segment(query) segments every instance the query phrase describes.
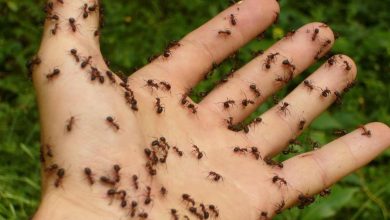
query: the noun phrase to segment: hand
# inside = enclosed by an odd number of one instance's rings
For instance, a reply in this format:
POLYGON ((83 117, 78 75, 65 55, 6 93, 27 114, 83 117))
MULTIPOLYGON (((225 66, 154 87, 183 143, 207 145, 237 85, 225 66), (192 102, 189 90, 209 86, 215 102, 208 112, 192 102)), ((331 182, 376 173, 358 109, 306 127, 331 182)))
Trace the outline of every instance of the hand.
POLYGON ((46 7, 48 14, 42 44, 37 56, 31 64, 41 114, 43 198, 35 219, 128 219, 134 218, 163 219, 175 219, 176 215, 183 219, 185 215, 192 219, 211 217, 219 219, 267 219, 297 203, 301 206, 309 205, 313 200, 312 196, 327 188, 344 176, 367 163, 390 145, 390 128, 380 123, 370 123, 314 151, 299 155, 281 163, 270 159, 280 152, 308 126, 310 122, 352 86, 356 75, 356 67, 351 59, 343 55, 337 55, 331 58, 297 87, 294 91, 248 126, 239 124, 271 95, 329 51, 334 41, 333 33, 326 24, 310 23, 289 34, 235 73, 197 104, 188 97, 189 92, 213 67, 271 25, 278 16, 279 8, 275 0, 247 0, 234 5, 179 41, 174 43, 150 64, 134 73, 124 82, 109 70, 99 50, 99 6, 92 1, 56 1, 46 7))

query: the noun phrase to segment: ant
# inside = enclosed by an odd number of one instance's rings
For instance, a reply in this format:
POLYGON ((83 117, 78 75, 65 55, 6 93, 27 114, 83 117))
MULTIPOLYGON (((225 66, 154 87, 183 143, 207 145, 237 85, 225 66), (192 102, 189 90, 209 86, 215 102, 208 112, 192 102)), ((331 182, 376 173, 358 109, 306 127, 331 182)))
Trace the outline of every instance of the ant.
POLYGON ((146 199, 144 200, 144 204, 147 205, 151 203, 152 202, 151 195, 151 188, 152 187, 148 186, 146 188, 146 199))
POLYGON ((257 147, 251 147, 251 153, 255 158, 257 160, 261 158, 260 153, 257 147))
POLYGON ((53 2, 47 2, 44 7, 43 10, 47 15, 51 15, 54 8, 54 6, 53 2))
POLYGON ((304 120, 303 118, 301 121, 300 119, 298 126, 299 130, 303 130, 304 126, 306 122, 305 118, 304 120))
POLYGON ((195 149, 191 152, 195 152, 196 154, 197 159, 199 160, 203 157, 204 153, 205 152, 201 152, 198 146, 195 145, 191 146, 195 149))
POLYGON ((62 183, 62 179, 63 180, 65 174, 65 170, 62 168, 61 168, 57 170, 57 179, 55 181, 54 185, 57 189, 62 183))
POLYGON ((197 112, 197 107, 193 104, 192 103, 188 105, 187 108, 192 110, 190 111, 194 114, 198 113, 197 112))
POLYGON ((234 147, 233 152, 236 153, 243 153, 243 154, 248 152, 248 149, 246 148, 234 147))
POLYGON ((315 41, 319 33, 319 29, 317 28, 315 28, 314 32, 311 39, 313 40, 311 41, 315 41))
POLYGON ((336 58, 337 57, 333 56, 327 60, 328 65, 331 66, 335 64, 336 62, 336 58))
POLYGON ((171 90, 171 86, 168 82, 162 81, 159 83, 164 87, 166 91, 170 91, 171 90))
POLYGON ((182 194, 182 197, 183 201, 188 202, 186 203, 191 203, 193 207, 194 205, 195 207, 195 200, 191 198, 192 197, 188 194, 182 194))
POLYGON ((280 214, 282 211, 285 205, 285 201, 283 199, 279 205, 279 202, 276 206, 275 214, 276 212, 276 214, 280 214))
POLYGON ((74 124, 75 122, 75 118, 76 117, 72 116, 67 120, 67 123, 66 128, 67 132, 71 132, 74 124))
POLYGON ((209 212, 207 212, 206 207, 202 202, 200 205, 200 206, 203 213, 203 217, 204 219, 208 219, 210 215, 209 216, 209 212))
POLYGON ((50 80, 54 79, 56 76, 57 78, 60 73, 60 70, 56 68, 52 71, 52 72, 46 75, 47 79, 50 80))
POLYGON ((75 19, 71 17, 71 18, 68 19, 69 23, 69 25, 70 25, 73 32, 76 32, 77 28, 75 22, 77 21, 75 19))
POLYGON ((51 145, 47 144, 46 146, 47 150, 46 154, 47 156, 52 158, 53 156, 52 149, 51 145))
POLYGON ((285 114, 286 116, 286 114, 289 110, 288 109, 289 103, 285 102, 282 102, 282 106, 279 106, 279 110, 285 114))
POLYGON ((333 130, 332 134, 339 137, 342 136, 346 135, 347 133, 347 131, 342 129, 336 129, 334 130, 333 130))
POLYGON ((115 84, 116 82, 116 80, 113 73, 112 72, 107 70, 106 73, 107 76, 111 82, 111 83, 115 84))
POLYGON ((116 181, 110 179, 109 177, 105 176, 101 176, 100 179, 101 182, 105 184, 111 185, 115 185, 116 183, 116 181))
POLYGON ((117 130, 121 129, 120 128, 118 124, 117 124, 112 116, 110 116, 106 117, 107 124, 108 123, 117 130))
POLYGON ((92 58, 92 56, 88 56, 81 64, 81 68, 83 69, 88 65, 89 65, 92 58))
POLYGON ((326 97, 332 92, 327 88, 321 92, 321 96, 326 97))
POLYGON ((218 217, 219 216, 219 212, 218 208, 214 205, 210 204, 208 207, 210 211, 211 210, 213 213, 214 217, 218 217))
POLYGON ((229 19, 230 17, 230 22, 234 27, 237 23, 237 21, 235 16, 233 15, 235 14, 230 14, 229 19))
POLYGON ((334 91, 334 94, 336 98, 336 103, 338 104, 342 104, 342 94, 340 92, 336 91, 334 91))
POLYGON ((211 176, 213 180, 213 181, 218 182, 220 180, 224 181, 223 180, 223 177, 219 174, 213 171, 210 171, 208 176, 206 177, 210 177, 211 176))
POLYGON ((50 173, 51 173, 57 170, 59 167, 57 164, 53 164, 49 166, 44 169, 45 172, 50 173))
POLYGON ((179 220, 179 215, 178 217, 177 210, 175 209, 171 209, 170 212, 174 220, 179 220))
POLYGON ((312 196, 306 196, 302 194, 301 193, 298 197, 299 204, 297 205, 299 209, 303 209, 304 207, 309 205, 315 201, 315 198, 312 196))
POLYGON ((260 97, 261 96, 261 92, 260 91, 257 87, 256 84, 251 84, 249 87, 250 89, 254 94, 256 98, 260 97))
POLYGON ((257 118, 256 117, 252 123, 253 126, 255 126, 260 123, 262 122, 262 118, 260 117, 257 118))
POLYGON ((113 166, 114 172, 114 176, 115 182, 120 182, 120 176, 119 172, 121 168, 118 164, 116 164, 113 166))
POLYGON ((218 31, 218 35, 229 36, 232 34, 230 30, 226 29, 227 30, 220 30, 218 31))
POLYGON ((282 184, 287 185, 287 183, 285 179, 280 177, 276 175, 276 176, 273 177, 272 180, 273 183, 280 182, 282 184))
POLYGON ((77 53, 77 50, 75 49, 71 49, 71 51, 70 51, 72 56, 74 57, 77 63, 80 62, 80 58, 77 53))
POLYGON ((96 11, 96 9, 98 6, 95 2, 94 4, 88 7, 88 11, 92 12, 96 11))
POLYGON ((150 176, 153 176, 157 174, 157 170, 154 168, 153 167, 153 166, 150 161, 148 162, 147 162, 145 166, 147 169, 150 176))
POLYGON ((136 190, 140 189, 139 188, 138 180, 138 176, 137 175, 133 175, 132 178, 133 185, 136 190))
POLYGON ((235 102, 236 101, 232 100, 227 99, 224 103, 223 101, 223 106, 226 110, 227 109, 231 106, 235 104, 235 102))
POLYGON ((163 186, 160 188, 160 193, 164 198, 168 192, 166 188, 163 186))
POLYGON ((86 2, 83 6, 83 18, 86 19, 89 15, 88 9, 88 5, 86 2))
POLYGON ((59 20, 59 16, 57 15, 50 15, 45 18, 48 19, 58 21, 59 20))
POLYGON ((183 152, 182 151, 177 148, 179 147, 174 146, 173 149, 181 158, 183 156, 183 152))
POLYGON ((272 160, 272 158, 267 156, 267 157, 264 158, 265 163, 270 166, 278 166, 279 168, 283 168, 283 163, 272 160))
POLYGON ((364 131, 361 133, 361 135, 369 137, 371 137, 371 131, 366 128, 366 127, 362 125, 358 127, 360 128, 364 131))
POLYGON ((343 90, 344 93, 348 92, 348 91, 356 85, 356 81, 351 81, 353 82, 348 82, 346 86, 343 90))
POLYGON ((277 53, 271 53, 268 55, 267 56, 266 60, 264 64, 266 68, 266 69, 270 69, 271 67, 271 62, 274 62, 275 57, 280 54, 278 53, 278 51, 277 53))
POLYGON ((146 86, 147 86, 153 89, 153 88, 158 89, 159 89, 159 87, 158 83, 157 83, 152 79, 148 79, 146 82, 146 86))
POLYGON ((327 189, 322 190, 319 195, 322 197, 323 197, 327 196, 331 194, 331 189, 329 188, 325 188, 327 189))
POLYGON ((92 185, 96 182, 95 181, 93 178, 92 170, 90 168, 86 167, 85 169, 84 167, 84 174, 87 176, 89 184, 92 185))
POLYGON ((244 108, 248 106, 249 104, 253 104, 252 105, 256 103, 252 100, 246 98, 244 99, 243 99, 241 103, 244 108))
POLYGON ((345 69, 346 71, 350 71, 352 67, 351 66, 347 61, 343 61, 343 62, 345 65, 345 69))
POLYGON ((304 80, 304 86, 307 87, 311 92, 314 88, 314 86, 311 81, 307 80, 304 80))
POLYGON ((142 212, 138 214, 138 217, 142 219, 147 219, 148 218, 148 214, 146 212, 142 212))
POLYGON ((260 219, 264 219, 268 220, 268 213, 264 211, 261 211, 260 215, 260 219))
POLYGON ((165 109, 164 106, 161 105, 161 99, 160 98, 156 98, 156 102, 155 107, 157 108, 156 111, 158 114, 161 114, 164 110, 165 109))
POLYGON ((285 37, 285 39, 291 38, 296 32, 296 30, 292 29, 294 30, 289 31, 284 37, 285 37))

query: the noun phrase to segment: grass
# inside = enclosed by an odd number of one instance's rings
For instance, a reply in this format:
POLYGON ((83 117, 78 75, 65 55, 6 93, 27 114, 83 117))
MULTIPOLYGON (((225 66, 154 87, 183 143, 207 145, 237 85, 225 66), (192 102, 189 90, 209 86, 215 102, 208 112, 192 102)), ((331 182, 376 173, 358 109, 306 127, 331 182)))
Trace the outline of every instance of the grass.
MULTIPOLYGON (((375 121, 380 121, 390 124, 390 67, 388 63, 390 56, 390 23, 390 4, 389 0, 379 1, 349 0, 307 1, 280 0, 282 11, 279 24, 272 27, 266 32, 264 41, 253 41, 240 51, 238 59, 226 61, 211 79, 200 84, 196 91, 209 91, 222 76, 233 66, 240 66, 250 59, 252 51, 266 48, 290 30, 312 21, 326 21, 340 36, 331 53, 344 53, 354 58, 358 66, 358 85, 346 95, 342 106, 333 106, 313 123, 310 129, 299 138, 305 143, 305 147, 297 149, 301 152, 310 148, 308 137, 322 144, 334 139, 330 132, 335 128, 353 129, 359 124, 375 121)), ((26 77, 25 61, 36 52, 39 44, 44 16, 41 9, 44 1, 34 0, 0 0, 0 25, 2 32, 0 36, 0 219, 25 219, 34 213, 39 201, 40 189, 38 153, 39 145, 39 129, 37 108, 33 89, 26 77)), ((102 52, 111 62, 113 69, 131 73, 135 67, 144 65, 152 54, 160 52, 170 40, 180 38, 216 14, 228 5, 228 0, 207 1, 203 0, 149 1, 106 1, 106 27, 103 31, 102 44, 102 52)), ((347 177, 334 187, 331 195, 325 199, 319 199, 311 206, 303 210, 293 208, 275 219, 389 219, 390 183, 386 177, 390 172, 390 151, 388 150, 366 167, 347 177)), ((306 76, 319 65, 315 65, 283 90, 276 95, 282 97, 290 91, 306 76)), ((262 113, 273 104, 270 100, 255 113, 262 113)))

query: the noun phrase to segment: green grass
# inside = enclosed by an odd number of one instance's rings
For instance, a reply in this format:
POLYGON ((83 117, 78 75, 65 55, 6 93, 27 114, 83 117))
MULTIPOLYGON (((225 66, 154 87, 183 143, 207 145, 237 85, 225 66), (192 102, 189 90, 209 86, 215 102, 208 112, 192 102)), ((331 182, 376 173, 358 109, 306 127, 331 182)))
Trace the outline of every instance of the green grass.
MULTIPOLYGON (((281 0, 282 11, 279 24, 269 29, 264 40, 253 42, 241 50, 237 60, 225 62, 209 81, 199 84, 196 91, 209 91, 216 81, 233 66, 240 66, 250 59, 251 51, 266 48, 290 29, 296 29, 307 22, 318 21, 325 21, 341 36, 334 46, 333 53, 344 53, 354 58, 358 66, 358 85, 346 95, 342 106, 334 106, 321 116, 301 138, 305 145, 300 151, 308 150, 307 136, 322 144, 334 139, 331 134, 332 128, 344 128, 350 131, 359 124, 375 121, 382 121, 390 125, 390 64, 390 31, 390 0, 378 1, 355 0, 303 1, 281 0)), ((39 44, 44 16, 41 10, 43 1, 35 0, 0 0, 0 187, 0 219, 25 219, 33 213, 38 204, 40 192, 38 152, 39 144, 39 129, 37 108, 33 89, 26 77, 25 61, 35 53, 39 44)), ((136 1, 112 0, 104 3, 106 7, 106 27, 103 31, 102 44, 103 53, 111 62, 113 69, 131 73, 134 68, 145 64, 148 57, 161 51, 170 40, 179 39, 191 30, 206 21, 228 5, 229 0, 184 0, 166 1, 162 0, 148 1, 140 0, 136 1)), ((311 207, 301 210, 293 208, 276 219, 389 219, 390 202, 390 183, 387 178, 390 171, 390 151, 387 151, 366 167, 345 178, 333 188, 333 192, 329 198, 317 200, 311 207)), ((316 68, 312 67, 285 89, 278 93, 280 97, 293 89, 301 79, 316 68)), ((272 102, 268 102, 256 112, 262 113, 272 102)))

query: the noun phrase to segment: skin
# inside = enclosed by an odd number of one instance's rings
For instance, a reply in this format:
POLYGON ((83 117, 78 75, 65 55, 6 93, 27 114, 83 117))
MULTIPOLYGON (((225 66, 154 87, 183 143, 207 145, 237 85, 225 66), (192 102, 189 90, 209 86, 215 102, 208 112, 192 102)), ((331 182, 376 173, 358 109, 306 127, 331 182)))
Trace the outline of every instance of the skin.
POLYGON ((229 8, 182 39, 179 47, 171 48, 171 56, 167 58, 160 57, 135 73, 127 80, 138 102, 139 111, 133 111, 125 101, 123 87, 119 86, 119 78, 115 76, 117 83, 111 83, 104 73, 109 69, 105 64, 99 48, 98 38, 93 35, 98 26, 98 12, 91 12, 86 20, 79 15, 86 0, 76 0, 54 4, 54 13, 60 15, 59 28, 56 35, 50 34, 55 22, 47 20, 41 46, 38 55, 43 63, 34 67, 33 78, 39 105, 42 145, 52 145, 53 158, 44 155, 46 161, 42 165, 42 200, 34 219, 129 219, 130 208, 121 208, 118 199, 111 199, 105 194, 110 187, 99 182, 99 176, 113 176, 113 165, 119 163, 121 180, 116 187, 127 191, 128 204, 133 200, 139 201, 140 211, 148 212, 148 219, 172 219, 169 209, 176 208, 181 218, 185 215, 197 219, 186 210, 190 207, 181 200, 182 193, 188 193, 196 201, 199 212, 199 203, 213 204, 219 208, 219 219, 260 219, 260 211, 267 212, 269 219, 276 214, 278 204, 285 202, 283 209, 293 206, 300 194, 313 195, 330 186, 343 177, 371 161, 390 145, 390 127, 377 121, 364 126, 371 132, 371 136, 362 135, 363 129, 359 128, 317 150, 296 156, 282 163, 285 167, 269 166, 262 160, 257 160, 249 153, 237 154, 233 153, 234 146, 246 147, 257 146, 262 158, 280 153, 287 145, 289 140, 298 136, 301 131, 298 127, 299 120, 305 119, 304 128, 336 100, 333 93, 325 97, 320 96, 323 90, 340 91, 356 78, 356 67, 351 58, 337 54, 335 65, 325 63, 307 78, 316 86, 312 91, 301 84, 278 104, 261 116, 263 122, 250 128, 248 133, 227 130, 226 118, 233 117, 233 122, 239 122, 246 117, 269 96, 286 84, 274 81, 284 70, 282 61, 287 59, 296 66, 293 76, 297 75, 317 61, 313 58, 319 50, 322 56, 330 49, 334 41, 333 34, 330 28, 320 23, 310 23, 302 27, 291 37, 280 40, 271 47, 261 56, 255 58, 236 72, 228 82, 215 88, 197 107, 196 115, 180 103, 181 95, 198 83, 210 69, 213 62, 220 62, 271 25, 280 9, 275 0, 245 0, 229 8), (143 150, 155 139, 163 135, 170 145, 179 147, 185 155, 181 158, 170 148, 166 164, 157 165, 157 175, 152 178, 145 168, 146 158, 143 150), (66 171, 58 187, 53 186, 57 176, 43 170, 55 162, 66 171), (145 84, 147 79, 170 82, 172 88, 170 92, 148 88, 145 84), (75 47, 82 59, 92 55, 91 63, 83 70, 69 53, 75 47), (97 67, 105 77, 104 85, 90 79, 90 65, 97 67), (264 66, 268 54, 279 52, 268 71, 264 66), (91 168, 95 184, 91 186, 83 171, 85 167, 91 168), (256 99, 248 88, 254 82, 261 91, 261 96, 256 99), (152 204, 143 205, 146 194, 146 186, 151 186, 152 204), (61 73, 50 81, 46 75, 55 68, 60 69, 61 73), (253 99, 256 103, 243 108, 239 101, 245 98, 253 99), (135 174, 139 176, 139 190, 134 189, 130 178, 135 174), (222 103, 228 99, 236 100, 236 105, 224 110, 222 103), (71 31, 68 21, 69 16, 76 18, 76 32, 71 31), (160 97, 164 112, 156 114, 156 97, 160 97), (191 145, 197 145, 204 155, 199 161, 191 145), (286 179, 287 185, 271 182, 275 175, 286 179), (118 131, 105 120, 110 115, 119 126, 118 131), (216 172, 223 177, 217 182, 213 181, 210 171, 216 172), (74 121, 71 131, 67 132, 66 125, 73 115, 74 121), (158 193, 162 185, 169 191, 165 198, 158 193), (230 13, 235 15, 238 24, 233 26, 229 21, 230 13), (232 35, 222 36, 216 32, 229 29, 232 35), (312 38, 315 27, 321 29, 313 42, 312 38), (280 109, 283 102, 290 103, 285 112, 280 109), (348 72, 343 61, 347 61, 351 68, 348 72), (331 40, 330 45, 322 46, 326 40, 331 40))

